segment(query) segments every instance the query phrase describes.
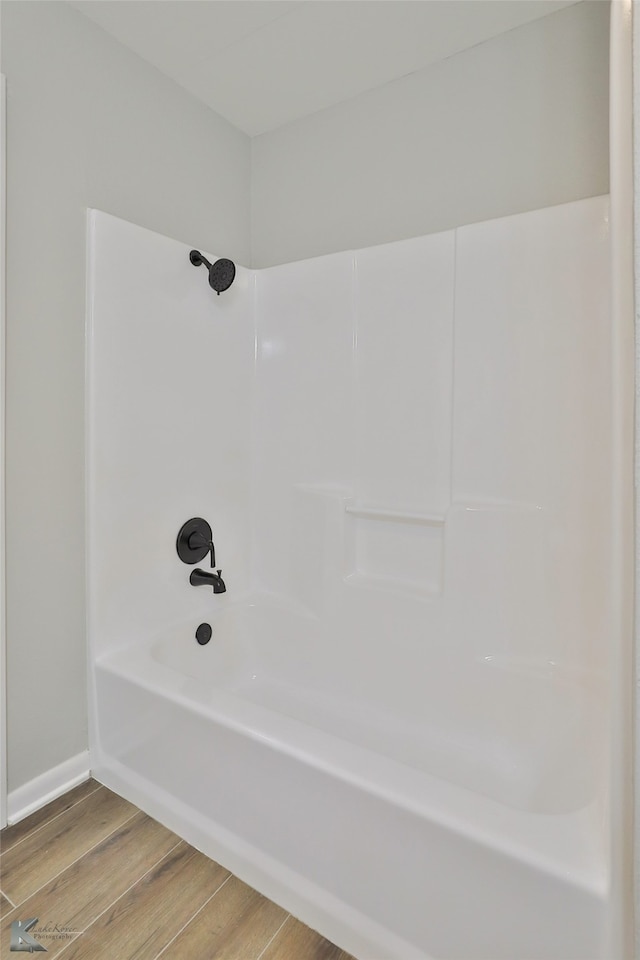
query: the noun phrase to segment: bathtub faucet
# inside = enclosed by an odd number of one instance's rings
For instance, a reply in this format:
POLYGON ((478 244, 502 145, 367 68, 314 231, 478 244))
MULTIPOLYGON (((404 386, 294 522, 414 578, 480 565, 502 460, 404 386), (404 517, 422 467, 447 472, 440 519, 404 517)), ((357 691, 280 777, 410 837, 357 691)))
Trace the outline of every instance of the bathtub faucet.
POLYGON ((207 571, 197 568, 191 572, 189 579, 190 583, 195 586, 204 585, 212 586, 214 594, 218 594, 226 592, 226 586, 221 576, 221 569, 214 571, 207 571))
POLYGON ((226 586, 222 578, 220 569, 215 570, 215 550, 211 528, 207 521, 202 518, 195 517, 183 524, 178 534, 176 545, 178 556, 184 563, 192 565, 203 561, 208 554, 210 558, 211 570, 207 571, 198 568, 192 571, 189 579, 191 584, 195 586, 204 585, 212 586, 214 594, 226 593, 226 586))

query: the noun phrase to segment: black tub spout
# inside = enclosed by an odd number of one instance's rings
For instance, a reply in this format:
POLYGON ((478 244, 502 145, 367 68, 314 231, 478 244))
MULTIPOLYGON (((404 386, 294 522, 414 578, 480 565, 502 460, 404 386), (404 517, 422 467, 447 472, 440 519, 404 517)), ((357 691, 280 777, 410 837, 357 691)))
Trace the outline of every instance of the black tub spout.
POLYGON ((195 586, 205 585, 212 586, 214 594, 218 594, 226 592, 226 586, 221 576, 221 569, 214 571, 207 571, 197 568, 191 572, 189 579, 190 583, 195 586))

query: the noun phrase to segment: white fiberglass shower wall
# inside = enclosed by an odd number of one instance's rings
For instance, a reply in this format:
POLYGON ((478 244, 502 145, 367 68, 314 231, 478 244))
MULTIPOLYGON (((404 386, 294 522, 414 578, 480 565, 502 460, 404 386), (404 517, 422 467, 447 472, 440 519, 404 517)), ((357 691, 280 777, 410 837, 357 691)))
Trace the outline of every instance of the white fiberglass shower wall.
POLYGON ((406 241, 252 272, 240 268, 234 287, 217 298, 188 260, 188 247, 100 213, 91 213, 89 365, 89 586, 93 768, 96 775, 359 957, 572 960, 610 960, 616 925, 610 891, 607 644, 609 611, 611 354, 607 198, 595 198, 406 241), (174 549, 178 529, 194 515, 209 520, 228 592, 193 586, 174 549), (203 647, 193 637, 199 622, 211 623, 214 638, 203 647))

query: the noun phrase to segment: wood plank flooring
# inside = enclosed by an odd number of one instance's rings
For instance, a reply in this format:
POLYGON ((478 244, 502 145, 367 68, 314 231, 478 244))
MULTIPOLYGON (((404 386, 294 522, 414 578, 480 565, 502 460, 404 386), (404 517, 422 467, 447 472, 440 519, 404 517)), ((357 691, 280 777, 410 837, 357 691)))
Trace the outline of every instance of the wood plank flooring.
POLYGON ((355 960, 349 955, 294 918, 134 806, 91 779, 0 834, 0 956, 9 960, 12 922, 38 920, 23 932, 46 948, 48 957, 72 960, 184 960, 355 960))

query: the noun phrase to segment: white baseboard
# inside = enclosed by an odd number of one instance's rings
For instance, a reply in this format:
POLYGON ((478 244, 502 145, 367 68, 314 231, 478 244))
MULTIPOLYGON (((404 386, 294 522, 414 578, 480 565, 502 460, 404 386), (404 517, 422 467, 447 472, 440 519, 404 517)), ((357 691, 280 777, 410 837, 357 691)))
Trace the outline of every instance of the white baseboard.
POLYGON ((9 792, 7 798, 7 819, 9 824, 16 823, 78 784, 88 779, 90 775, 89 751, 84 751, 40 775, 17 789, 9 792))

